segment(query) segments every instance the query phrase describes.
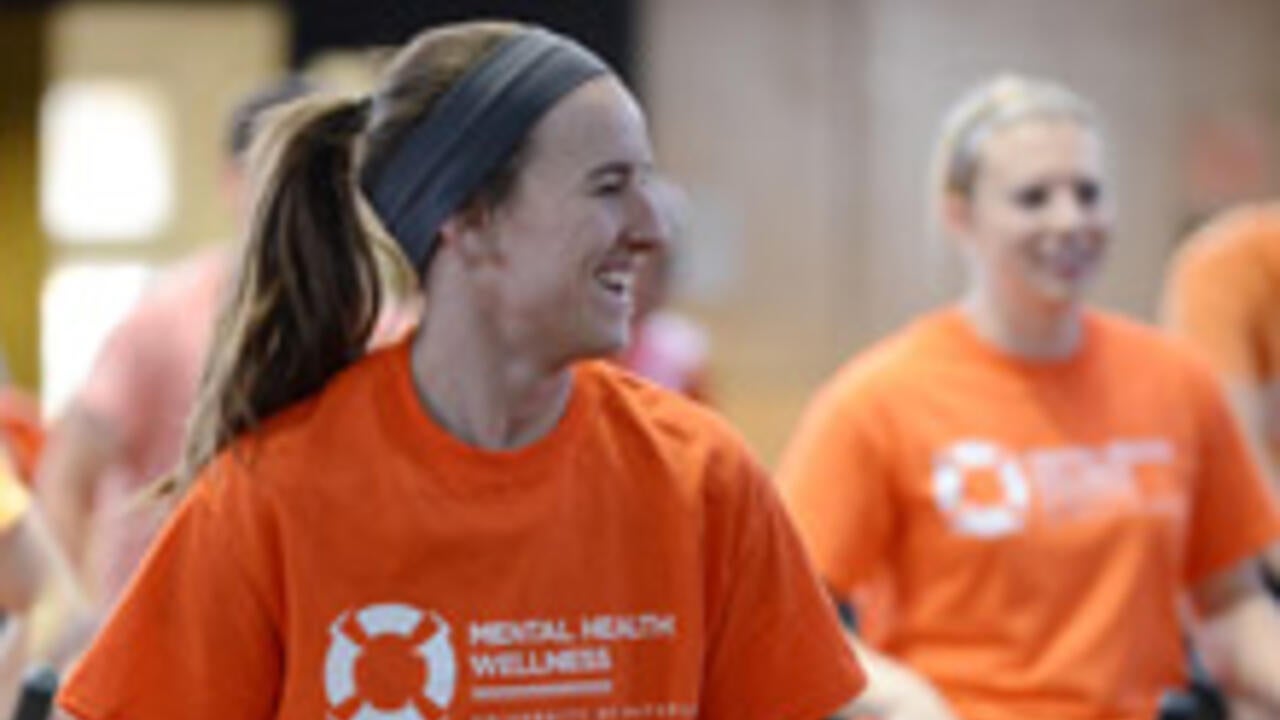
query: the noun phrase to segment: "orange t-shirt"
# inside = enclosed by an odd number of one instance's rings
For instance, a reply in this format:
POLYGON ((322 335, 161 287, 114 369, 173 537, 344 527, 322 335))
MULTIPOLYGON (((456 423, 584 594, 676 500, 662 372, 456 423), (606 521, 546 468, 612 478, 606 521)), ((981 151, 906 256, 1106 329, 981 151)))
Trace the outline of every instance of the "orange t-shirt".
POLYGON ((19 479, 29 486, 33 482, 45 441, 45 431, 36 401, 24 392, 12 387, 0 387, 0 445, 9 452, 19 479))
POLYGON ((1227 213, 1195 233, 1177 254, 1172 262, 1162 305, 1165 323, 1177 334, 1189 339, 1225 377, 1254 384, 1280 380, 1280 205, 1246 207, 1227 213))
POLYGON ((578 365, 566 414, 545 438, 523 449, 493 453, 462 444, 428 418, 412 385, 407 342, 366 358, 333 380, 319 396, 287 411, 213 463, 177 510, 113 615, 60 694, 62 707, 83 720, 186 718, 486 719, 733 718, 815 720, 855 696, 863 681, 829 604, 770 484, 736 436, 709 413, 601 362, 578 365))
POLYGON ((836 592, 860 595, 867 640, 927 676, 963 718, 994 720, 1052 717, 1150 720, 1163 690, 1184 682, 1178 599, 1185 588, 1249 556, 1280 535, 1280 514, 1260 480, 1210 373, 1154 331, 1103 313, 1087 312, 1082 349, 1062 362, 1027 362, 1002 353, 980 339, 958 308, 928 315, 849 364, 819 393, 787 451, 780 474, 784 497, 819 571, 836 592))
POLYGON ((1280 205, 1247 206, 1224 214, 1191 236, 1172 262, 1164 295, 1162 312, 1165 326, 1204 356, 1228 384, 1261 393, 1259 440, 1274 462, 1280 463, 1280 205))

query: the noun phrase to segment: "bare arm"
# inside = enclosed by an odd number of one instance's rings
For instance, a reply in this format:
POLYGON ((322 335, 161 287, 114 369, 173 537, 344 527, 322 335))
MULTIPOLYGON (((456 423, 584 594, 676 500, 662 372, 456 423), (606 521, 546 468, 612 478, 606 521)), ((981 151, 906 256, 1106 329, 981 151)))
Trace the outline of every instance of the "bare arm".
POLYGON ((1280 713, 1280 607, 1268 597, 1262 585, 1256 561, 1251 559, 1202 583, 1193 589, 1192 596, 1202 621, 1196 634, 1208 667, 1228 692, 1265 708, 1271 713, 1280 713))
MULTIPOLYGON (((1275 492, 1280 492, 1280 465, 1274 448, 1280 448, 1280 381, 1261 385, 1251 385, 1238 382, 1230 382, 1227 387, 1227 396, 1260 469, 1275 492)), ((1280 577, 1280 543, 1264 552, 1264 561, 1272 576, 1280 577)))
POLYGON ((47 445, 36 485, 39 501, 54 537, 64 550, 71 567, 84 586, 92 592, 86 567, 95 488, 97 482, 119 451, 120 438, 109 423, 79 405, 72 405, 58 425, 47 445))
POLYGON ((48 550, 37 526, 32 511, 28 512, 10 527, 0 532, 0 607, 8 613, 26 614, 34 606, 41 593, 41 589, 50 572, 46 563, 50 561, 48 550))
POLYGON ((28 626, 28 641, 26 645, 32 660, 60 667, 70 661, 87 634, 90 621, 85 601, 65 559, 59 550, 37 509, 32 508, 10 528, 0 533, 0 603, 12 616, 21 616, 28 626))
POLYGON ((1231 406, 1260 465, 1266 476, 1274 482, 1277 477, 1277 463, 1270 449, 1280 438, 1280 383, 1258 385, 1235 381, 1227 381, 1227 395, 1231 406))
POLYGON ((868 684, 862 695, 838 713, 839 718, 858 718, 868 714, 883 720, 957 720, 941 695, 929 681, 906 665, 875 650, 850 633, 847 637, 866 673, 868 684))
POLYGON ((32 507, 11 526, 0 532, 0 604, 6 612, 7 620, 0 635, 0 707, 7 716, 17 699, 20 684, 27 668, 39 665, 52 667, 60 671, 66 668, 88 639, 92 626, 92 619, 64 558, 53 541, 38 511, 32 507))

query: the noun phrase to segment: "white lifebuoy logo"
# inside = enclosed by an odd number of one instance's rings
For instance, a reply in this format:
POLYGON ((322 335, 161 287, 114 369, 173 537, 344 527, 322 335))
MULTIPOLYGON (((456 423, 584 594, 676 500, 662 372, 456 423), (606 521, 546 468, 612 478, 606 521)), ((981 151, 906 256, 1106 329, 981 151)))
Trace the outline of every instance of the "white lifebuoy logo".
POLYGON ((954 443, 936 456, 933 473, 933 488, 935 500, 939 508, 949 519, 953 530, 960 534, 988 538, 1011 534, 1023 528, 1030 503, 1030 489, 1017 459, 995 444, 983 441, 970 440, 954 443), (994 474, 997 497, 977 501, 976 485, 984 474, 989 481, 994 474))
POLYGON ((358 610, 344 612, 329 626, 330 642, 325 660, 325 689, 332 717, 338 720, 430 720, 440 717, 453 701, 457 682, 457 660, 450 638, 450 627, 437 613, 418 609, 405 604, 387 603, 367 606, 358 610))

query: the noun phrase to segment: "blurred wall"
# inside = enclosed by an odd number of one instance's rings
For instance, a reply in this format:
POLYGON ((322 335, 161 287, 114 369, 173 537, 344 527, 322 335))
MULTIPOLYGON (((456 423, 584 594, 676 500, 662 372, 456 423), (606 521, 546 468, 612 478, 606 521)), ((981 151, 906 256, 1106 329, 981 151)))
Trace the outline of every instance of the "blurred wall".
POLYGON ((13 382, 32 389, 38 382, 38 306, 41 280, 45 265, 45 243, 39 229, 36 192, 37 170, 37 124, 36 103, 42 88, 44 51, 43 15, 36 11, 0 10, 0 175, 0 346, 5 354, 13 382))
POLYGON ((24 362, 22 380, 40 392, 46 414, 54 414, 82 380, 107 333, 130 307, 153 272, 202 246, 234 238, 232 197, 224 183, 228 116, 243 97, 284 73, 288 39, 286 17, 275 2, 181 3, 106 0, 58 3, 47 10, 30 34, 41 45, 41 81, 19 100, 32 123, 30 141, 40 145, 50 175, 43 179, 34 171, 24 178, 21 193, 47 193, 57 182, 57 192, 44 198, 46 215, 56 209, 58 230, 38 226, 33 216, 17 241, 40 249, 30 257, 5 253, 5 267, 21 275, 25 292, 2 289, 4 309, 32 325, 42 323, 40 337, 32 330, 5 342, 11 353, 24 362), (126 98, 130 109, 133 135, 124 134, 121 111, 126 98), (52 128, 76 127, 59 135, 52 128))
POLYGON ((1096 101, 1106 119, 1119 217, 1110 265, 1095 294, 1100 304, 1144 318, 1152 315, 1167 255, 1190 218, 1210 203, 1275 192, 1276 117, 1280 117, 1280 76, 1272 71, 1280 44, 1280 5, 1269 0, 1095 0, 1066 3, 1049 0, 795 0, 786 4, 765 0, 651 0, 643 4, 642 80, 661 163, 688 188, 693 207, 684 306, 709 326, 715 343, 718 396, 725 411, 771 462, 815 385, 844 359, 921 311, 956 296, 962 281, 962 265, 945 241, 932 236, 925 212, 927 167, 934 133, 945 109, 966 87, 995 72, 1008 69, 1057 77, 1096 101), (1217 127, 1242 125, 1254 132, 1258 167, 1224 196, 1205 198, 1194 152, 1217 127))
POLYGON ((230 237, 233 221, 219 185, 228 115, 243 96, 284 72, 288 52, 286 20, 274 3, 73 2, 61 5, 52 13, 49 24, 49 74, 51 82, 75 79, 118 79, 149 86, 163 98, 170 121, 175 200, 172 219, 146 251, 160 258, 169 258, 194 247, 230 237))

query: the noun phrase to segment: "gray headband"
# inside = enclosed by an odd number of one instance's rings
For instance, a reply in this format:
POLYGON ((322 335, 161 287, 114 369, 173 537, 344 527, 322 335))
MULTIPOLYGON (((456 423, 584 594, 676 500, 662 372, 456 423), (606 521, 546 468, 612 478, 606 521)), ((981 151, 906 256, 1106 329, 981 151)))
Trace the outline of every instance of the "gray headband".
POLYGON ((366 185, 370 201, 382 221, 415 267, 422 267, 434 252, 439 227, 514 151, 532 127, 556 101, 591 78, 611 71, 599 58, 577 44, 540 29, 528 29, 502 41, 494 51, 457 81, 436 103, 431 112, 407 133, 386 163, 366 185))

